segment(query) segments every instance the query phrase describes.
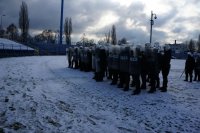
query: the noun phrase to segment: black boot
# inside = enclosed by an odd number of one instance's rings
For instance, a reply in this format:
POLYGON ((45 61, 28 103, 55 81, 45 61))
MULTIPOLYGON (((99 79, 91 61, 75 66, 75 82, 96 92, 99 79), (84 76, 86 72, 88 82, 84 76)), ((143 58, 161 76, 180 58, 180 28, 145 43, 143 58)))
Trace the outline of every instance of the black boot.
POLYGON ((113 81, 112 80, 111 85, 116 85, 118 83, 113 81))
POLYGON ((160 88, 160 84, 158 82, 156 85, 156 88, 160 88))
POLYGON ((136 95, 140 94, 141 91, 136 89, 132 94, 132 95, 136 95))
POLYGON ((118 84, 118 88, 123 88, 123 84, 119 83, 121 84, 118 84))
POLYGON ((127 91, 129 90, 129 87, 127 86, 122 90, 127 91))
POLYGON ((160 87, 159 90, 162 90, 163 88, 164 87, 160 87))
POLYGON ((157 91, 153 88, 152 88, 147 92, 149 93, 153 93, 157 91))
POLYGON ((146 86, 142 84, 140 88, 145 90, 146 88, 146 86))
POLYGON ((159 90, 161 90, 161 92, 167 92, 167 88, 165 87, 163 87, 159 90))
POLYGON ((190 77, 190 82, 192 82, 192 77, 190 77))

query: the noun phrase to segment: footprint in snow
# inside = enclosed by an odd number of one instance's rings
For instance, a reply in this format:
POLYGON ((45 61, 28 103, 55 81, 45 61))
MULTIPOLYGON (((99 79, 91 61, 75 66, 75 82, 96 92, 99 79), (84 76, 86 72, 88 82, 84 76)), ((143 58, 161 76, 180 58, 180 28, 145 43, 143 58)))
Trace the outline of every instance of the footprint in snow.
POLYGON ((5 102, 9 102, 9 99, 7 95, 5 98, 5 102))
POLYGON ((61 127, 62 125, 56 120, 55 119, 48 116, 44 118, 47 120, 48 124, 49 123, 56 127, 61 127))
POLYGON ((26 126, 19 122, 14 122, 14 123, 9 125, 8 128, 10 128, 16 130, 22 129, 27 127, 26 126))
POLYGON ((15 111, 16 110, 13 106, 13 105, 9 107, 10 112, 11 111, 15 111))
POLYGON ((96 122, 92 119, 87 117, 87 119, 92 125, 96 125, 96 122))
POLYGON ((47 98, 45 94, 42 94, 42 96, 44 99, 48 99, 47 98))
POLYGON ((3 86, 1 87, 0 88, 0 89, 5 90, 5 87, 3 86))
POLYGON ((73 113, 73 109, 71 109, 70 105, 62 101, 58 101, 60 102, 56 103, 56 106, 61 110, 65 111, 69 113, 73 113))
POLYGON ((27 88, 27 91, 31 92, 30 88, 27 88))
POLYGON ((8 86, 11 86, 11 84, 9 83, 5 84, 8 86))
POLYGON ((137 133, 137 130, 134 130, 123 127, 117 127, 118 129, 124 132, 137 133))

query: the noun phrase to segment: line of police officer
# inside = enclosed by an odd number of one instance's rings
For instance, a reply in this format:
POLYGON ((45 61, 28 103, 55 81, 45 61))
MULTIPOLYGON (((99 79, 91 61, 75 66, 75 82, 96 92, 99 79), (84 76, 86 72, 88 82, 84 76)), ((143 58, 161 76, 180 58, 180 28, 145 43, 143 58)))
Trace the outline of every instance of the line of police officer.
POLYGON ((123 88, 124 91, 128 91, 130 82, 131 80, 131 86, 135 86, 135 90, 133 91, 133 95, 136 95, 140 93, 142 89, 147 89, 147 81, 149 82, 150 90, 147 92, 152 93, 156 92, 156 88, 160 89, 163 93, 167 91, 168 76, 170 69, 171 52, 170 47, 166 45, 163 49, 159 46, 152 47, 151 44, 146 43, 145 47, 128 45, 129 44, 119 45, 112 45, 106 44, 96 45, 92 47, 79 47, 69 48, 67 52, 68 58, 68 63, 70 68, 79 69, 83 71, 89 71, 94 70, 94 78, 97 82, 102 81, 106 75, 108 79, 112 80, 111 85, 116 85, 120 88, 123 88), (162 72, 163 82, 162 88, 160 86, 159 73, 162 72))
POLYGON ((185 65, 185 80, 183 81, 188 81, 188 77, 189 79, 189 81, 192 82, 193 74, 193 70, 194 72, 194 81, 200 81, 200 53, 195 53, 189 52, 188 51, 186 60, 185 65))

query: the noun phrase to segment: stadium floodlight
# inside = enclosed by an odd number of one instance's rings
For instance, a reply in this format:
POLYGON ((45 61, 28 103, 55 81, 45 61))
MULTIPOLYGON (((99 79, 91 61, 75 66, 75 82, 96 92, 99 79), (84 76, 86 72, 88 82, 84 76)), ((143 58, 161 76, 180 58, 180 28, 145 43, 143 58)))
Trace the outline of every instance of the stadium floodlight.
POLYGON ((63 25, 63 12, 64 0, 61 0, 61 11, 60 24, 60 38, 59 42, 60 40, 60 44, 62 44, 62 39, 63 25))
POLYGON ((151 11, 151 15, 150 26, 150 44, 152 41, 152 27, 154 24, 154 20, 152 19, 157 19, 156 13, 155 15, 153 12, 154 11, 151 11))
POLYGON ((3 29, 3 17, 7 15, 4 14, 2 15, 1 16, 1 25, 0 29, 3 29))

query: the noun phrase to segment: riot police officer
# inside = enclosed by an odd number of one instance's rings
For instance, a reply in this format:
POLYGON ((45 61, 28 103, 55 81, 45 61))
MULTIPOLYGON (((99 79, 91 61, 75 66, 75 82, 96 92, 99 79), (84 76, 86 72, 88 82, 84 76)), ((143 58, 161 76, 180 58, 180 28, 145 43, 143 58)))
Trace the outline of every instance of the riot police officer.
POLYGON ((200 81, 200 53, 197 53, 195 61, 195 74, 194 81, 200 81))
POLYGON ((167 90, 168 79, 168 75, 170 70, 171 64, 170 66, 171 56, 171 50, 169 46, 167 45, 165 45, 164 49, 164 53, 161 58, 162 62, 161 63, 161 68, 163 80, 163 86, 160 88, 161 92, 166 92, 167 90))
POLYGON ((141 54, 140 47, 135 47, 137 48, 131 48, 130 52, 129 65, 129 72, 131 76, 132 74, 133 80, 134 80, 136 89, 133 91, 133 95, 135 95, 139 94, 141 90, 140 86, 140 82, 141 66, 141 54))
POLYGON ((100 48, 96 48, 95 61, 96 59, 96 74, 95 78, 97 82, 102 81, 103 81, 103 77, 105 76, 106 64, 106 52, 104 47, 98 47, 100 48))
MULTIPOLYGON (((112 67, 113 57, 113 47, 110 45, 108 49, 107 58, 107 62, 108 74, 107 76, 109 77, 107 78, 112 80, 113 78, 113 71, 112 67)), ((112 83, 111 82, 111 84, 112 84, 112 83)))
POLYGON ((141 70, 141 78, 142 82, 141 85, 141 89, 146 89, 146 84, 147 80, 145 79, 147 79, 148 69, 147 62, 147 58, 145 52, 145 50, 142 46, 141 51, 141 56, 140 60, 141 68, 140 66, 141 70))
POLYGON ((72 66, 72 48, 70 46, 67 51, 68 61, 68 68, 71 68, 72 66))
POLYGON ((119 88, 123 88, 124 86, 124 91, 128 91, 129 89, 129 83, 130 79, 129 70, 129 61, 130 55, 129 57, 130 45, 129 47, 126 43, 127 46, 122 46, 121 48, 120 55, 120 59, 119 57, 120 61, 120 66, 119 64, 120 68, 119 66, 120 70, 119 68, 120 72, 119 76, 120 80, 120 83, 118 85, 119 88))
POLYGON ((72 63, 75 69, 78 69, 78 59, 79 61, 78 56, 78 47, 75 47, 73 51, 73 59, 72 63))
POLYGON ((195 65, 195 60, 192 53, 190 52, 188 52, 188 54, 185 64, 185 76, 186 74, 185 79, 184 81, 188 81, 188 74, 190 77, 190 82, 192 82, 193 72, 195 65))
POLYGON ((110 55, 112 59, 111 65, 112 73, 112 81, 111 85, 116 85, 118 81, 119 73, 119 59, 120 47, 116 45, 112 47, 112 55, 110 55))
POLYGON ((151 45, 149 45, 145 47, 145 52, 147 59, 148 77, 149 75, 150 81, 150 86, 151 86, 149 91, 147 92, 151 93, 154 93, 156 90, 155 82, 156 78, 156 57, 155 59, 156 55, 155 53, 154 53, 152 48, 151 45))

